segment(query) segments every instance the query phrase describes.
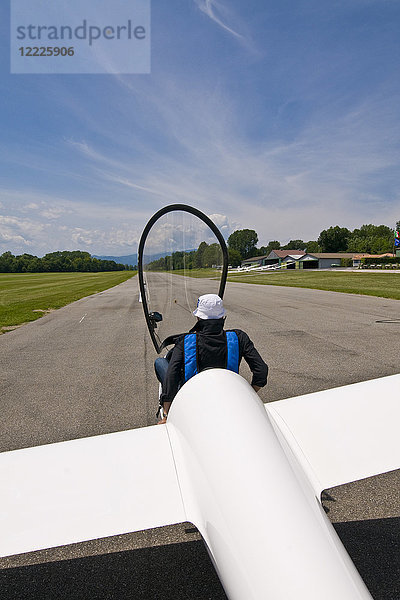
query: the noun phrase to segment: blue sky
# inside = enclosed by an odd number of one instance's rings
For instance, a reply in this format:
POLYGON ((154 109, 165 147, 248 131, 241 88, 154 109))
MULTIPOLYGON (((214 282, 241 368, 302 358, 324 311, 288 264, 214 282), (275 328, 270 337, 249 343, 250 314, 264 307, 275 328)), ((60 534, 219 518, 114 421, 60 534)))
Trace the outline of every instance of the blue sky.
POLYGON ((226 236, 239 227, 257 230, 260 245, 276 238, 283 243, 292 238, 316 239, 321 230, 336 224, 352 229, 366 223, 394 225, 400 218, 399 166, 400 46, 400 1, 390 0, 152 0, 152 58, 151 75, 10 75, 9 10, 5 1, 0 6, 0 250, 41 255, 51 251, 81 249, 94 254, 121 255, 136 252, 141 231, 152 214, 163 206, 177 202, 193 205, 213 217, 226 236))

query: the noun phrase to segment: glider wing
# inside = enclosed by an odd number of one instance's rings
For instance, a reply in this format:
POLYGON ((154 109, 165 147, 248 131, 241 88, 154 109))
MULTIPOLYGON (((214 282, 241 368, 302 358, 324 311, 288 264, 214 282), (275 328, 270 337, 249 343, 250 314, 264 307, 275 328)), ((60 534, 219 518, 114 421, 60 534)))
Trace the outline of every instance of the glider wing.
POLYGON ((400 419, 400 375, 395 375, 265 404, 265 408, 272 420, 278 434, 288 450, 302 465, 318 494, 325 489, 381 473, 400 468, 400 437, 398 432, 400 419))
POLYGON ((181 522, 186 521, 166 426, 161 425, 7 452, 0 454, 0 494, 1 502, 0 525, 0 555, 4 556, 21 553, 181 522))

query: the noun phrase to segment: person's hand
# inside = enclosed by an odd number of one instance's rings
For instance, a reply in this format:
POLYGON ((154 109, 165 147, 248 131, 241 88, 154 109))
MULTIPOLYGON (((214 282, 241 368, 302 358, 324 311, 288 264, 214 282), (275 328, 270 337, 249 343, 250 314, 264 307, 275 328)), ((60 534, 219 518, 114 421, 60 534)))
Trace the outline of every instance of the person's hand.
POLYGON ((165 424, 167 420, 168 413, 171 406, 171 402, 167 402, 167 401, 162 404, 162 409, 160 414, 161 418, 161 420, 157 423, 160 424, 165 424))

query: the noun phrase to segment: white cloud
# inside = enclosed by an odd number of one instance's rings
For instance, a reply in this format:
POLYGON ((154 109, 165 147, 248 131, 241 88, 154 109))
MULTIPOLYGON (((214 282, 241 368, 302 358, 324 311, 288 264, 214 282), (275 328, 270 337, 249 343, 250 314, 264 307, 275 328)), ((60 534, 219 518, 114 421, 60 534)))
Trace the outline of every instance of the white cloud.
POLYGON ((44 209, 40 211, 40 214, 44 217, 51 220, 54 219, 59 219, 61 216, 73 212, 61 206, 52 206, 54 207, 49 207, 44 209))
POLYGON ((13 250, 23 252, 25 251, 25 246, 30 247, 34 245, 35 241, 43 239, 46 227, 47 226, 29 219, 21 219, 16 217, 5 215, 0 215, 0 247, 4 245, 4 251, 9 250, 11 244, 13 250))
POLYGON ((67 212, 71 210, 71 207, 66 208, 70 200, 57 194, 44 193, 33 189, 28 190, 21 189, 17 189, 0 188, 0 198, 2 198, 2 205, 13 211, 26 214, 30 212, 36 214, 40 211, 53 211, 67 212))
POLYGON ((21 218, 12 216, 0 215, 0 253, 9 250, 15 254, 27 251, 39 255, 58 250, 85 250, 95 254, 112 254, 116 255, 136 252, 141 232, 134 224, 127 224, 116 226, 110 224, 105 228, 103 222, 100 228, 81 227, 62 224, 58 225, 56 221, 45 222, 32 218, 21 218))
MULTIPOLYGON (((144 192, 147 192, 152 195, 161 196, 166 196, 161 191, 154 188, 142 185, 135 183, 128 178, 124 177, 117 176, 111 173, 108 173, 103 170, 101 174, 104 179, 107 179, 112 182, 128 188, 144 192)), ((124 167, 118 164, 119 168, 124 167)))
POLYGON ((131 207, 124 208, 111 202, 95 205, 90 200, 76 197, 72 200, 32 191, 0 189, 0 197, 4 198, 3 206, 7 211, 0 219, 0 253, 9 250, 16 254, 26 250, 38 255, 57 250, 76 250, 79 243, 80 249, 97 254, 111 253, 120 254, 136 250, 142 223, 148 214, 147 210, 138 225, 131 207), (34 198, 35 202, 27 203, 27 197, 34 198))
POLYGON ((8 244, 12 244, 18 247, 26 246, 30 246, 31 242, 22 236, 12 232, 6 228, 0 230, 0 242, 8 244))
POLYGON ((209 217, 218 228, 221 232, 226 240, 234 230, 238 228, 238 223, 230 222, 228 216, 216 213, 208 215, 209 217))
MULTIPOLYGON (((96 229, 87 229, 76 227, 71 230, 71 238, 75 246, 83 245, 86 248, 102 248, 101 253, 110 252, 135 252, 138 246, 139 236, 137 231, 128 226, 120 228, 112 228, 107 231, 96 229)), ((100 251, 93 250, 93 253, 99 254, 100 251)))
POLYGON ((227 25, 224 21, 224 17, 228 17, 230 15, 227 15, 228 11, 227 7, 221 2, 216 0, 194 0, 200 11, 207 15, 211 20, 234 36, 238 38, 243 38, 243 36, 233 29, 227 25))

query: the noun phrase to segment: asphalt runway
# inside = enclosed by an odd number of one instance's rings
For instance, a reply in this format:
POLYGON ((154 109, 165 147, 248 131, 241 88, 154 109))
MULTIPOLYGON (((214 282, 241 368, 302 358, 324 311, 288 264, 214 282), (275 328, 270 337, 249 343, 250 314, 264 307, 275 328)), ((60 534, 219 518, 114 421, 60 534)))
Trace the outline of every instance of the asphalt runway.
MULTIPOLYGON (((116 287, 83 299, 0 337, 2 418, 0 424, 0 448, 4 451, 155 424, 158 386, 152 369, 156 354, 146 329, 138 296, 137 277, 116 287)), ((269 384, 259 395, 267 402, 400 372, 400 301, 304 289, 233 283, 226 288, 227 327, 245 329, 270 367, 269 384)), ((99 540, 1 559, 0 583, 1 599, 119 599, 123 598, 221 600, 225 596, 198 535, 189 523, 176 526, 99 540)), ((375 600, 400 600, 400 470, 326 491, 323 497, 324 507, 371 592, 375 600)), ((187 300, 213 288, 216 283, 193 279, 189 282, 175 275, 176 283, 171 293, 180 301, 184 291, 187 300)), ((179 311, 178 301, 164 323, 183 331, 192 320, 188 310, 179 311)), ((240 372, 246 379, 251 377, 245 363, 240 372)))

